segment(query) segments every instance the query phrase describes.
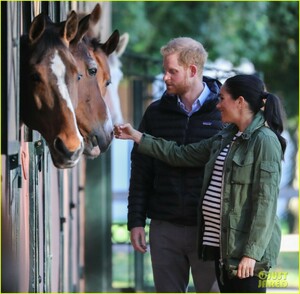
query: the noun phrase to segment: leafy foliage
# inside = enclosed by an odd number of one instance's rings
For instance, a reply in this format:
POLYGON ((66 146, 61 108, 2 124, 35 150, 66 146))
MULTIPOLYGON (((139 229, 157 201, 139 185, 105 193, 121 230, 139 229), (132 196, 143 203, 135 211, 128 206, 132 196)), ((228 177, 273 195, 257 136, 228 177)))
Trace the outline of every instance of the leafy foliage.
POLYGON ((131 39, 127 50, 154 58, 161 58, 159 51, 161 46, 167 43, 170 39, 180 36, 189 36, 196 39, 202 43, 209 53, 209 60, 214 60, 220 57, 227 59, 237 66, 245 57, 255 65, 256 70, 263 74, 268 90, 277 94, 284 100, 287 116, 291 121, 298 122, 299 96, 298 82, 299 78, 299 60, 298 56, 299 42, 299 3, 295 1, 284 1, 259 2, 245 1, 237 2, 191 1, 159 2, 155 1, 143 2, 128 2, 113 2, 113 27, 129 32, 131 39))

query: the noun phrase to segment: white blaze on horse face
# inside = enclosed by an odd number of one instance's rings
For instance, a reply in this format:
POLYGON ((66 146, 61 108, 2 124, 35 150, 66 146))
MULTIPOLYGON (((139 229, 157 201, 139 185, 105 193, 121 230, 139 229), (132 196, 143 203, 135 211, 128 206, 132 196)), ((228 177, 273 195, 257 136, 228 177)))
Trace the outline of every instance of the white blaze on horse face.
POLYGON ((107 116, 108 116, 104 124, 104 129, 105 133, 110 135, 112 133, 113 129, 113 122, 111 116, 110 109, 109 111, 108 107, 106 107, 107 112, 107 116))
POLYGON ((53 58, 51 67, 52 71, 56 77, 57 78, 57 82, 58 88, 63 99, 66 100, 67 104, 68 107, 71 111, 76 129, 77 137, 79 138, 80 142, 83 142, 83 139, 81 135, 77 126, 77 124, 74 110, 69 92, 66 84, 65 81, 66 68, 60 56, 59 55, 57 50, 56 50, 53 58))
POLYGON ((94 59, 93 60, 91 56, 91 59, 89 63, 89 67, 91 68, 95 68, 98 69, 98 65, 94 59))

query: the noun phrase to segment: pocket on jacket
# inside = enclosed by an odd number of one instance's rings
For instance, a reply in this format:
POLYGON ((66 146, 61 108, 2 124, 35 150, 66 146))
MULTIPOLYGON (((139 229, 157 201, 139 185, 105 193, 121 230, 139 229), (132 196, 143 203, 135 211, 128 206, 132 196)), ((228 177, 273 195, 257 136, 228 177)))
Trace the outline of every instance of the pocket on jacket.
POLYGON ((279 171, 278 164, 275 162, 270 162, 262 161, 260 167, 260 181, 266 184, 272 184, 276 185, 278 184, 279 176, 279 171))
POLYGON ((228 255, 233 257, 240 258, 246 243, 249 230, 244 221, 241 221, 242 217, 238 215, 229 215, 229 222, 228 243, 227 251, 228 255))
POLYGON ((232 172, 231 184, 251 184, 253 181, 253 171, 254 157, 250 154, 243 158, 238 157, 240 156, 235 156, 233 157, 232 172))

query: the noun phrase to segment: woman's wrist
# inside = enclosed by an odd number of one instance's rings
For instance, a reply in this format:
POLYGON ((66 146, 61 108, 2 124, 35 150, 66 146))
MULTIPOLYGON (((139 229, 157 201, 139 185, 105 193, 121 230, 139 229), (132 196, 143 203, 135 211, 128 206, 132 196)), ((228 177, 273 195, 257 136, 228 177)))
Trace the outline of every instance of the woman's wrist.
POLYGON ((136 130, 135 129, 132 135, 132 137, 135 143, 139 144, 141 140, 142 136, 142 133, 136 130))

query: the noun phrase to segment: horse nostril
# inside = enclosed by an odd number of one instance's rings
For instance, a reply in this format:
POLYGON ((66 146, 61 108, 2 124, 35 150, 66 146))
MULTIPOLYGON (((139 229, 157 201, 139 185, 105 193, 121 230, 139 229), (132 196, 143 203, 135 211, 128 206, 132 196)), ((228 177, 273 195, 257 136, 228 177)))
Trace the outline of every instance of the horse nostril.
POLYGON ((65 145, 63 141, 59 138, 59 137, 55 139, 54 144, 55 149, 65 156, 67 158, 71 159, 74 154, 74 152, 70 151, 65 145))
POLYGON ((55 139, 54 143, 54 147, 61 153, 65 154, 66 152, 67 151, 68 151, 66 147, 65 146, 65 145, 62 140, 59 137, 55 139))
POLYGON ((96 136, 97 135, 93 136, 91 140, 93 147, 98 146, 98 141, 96 136))

